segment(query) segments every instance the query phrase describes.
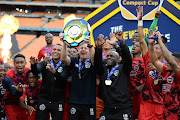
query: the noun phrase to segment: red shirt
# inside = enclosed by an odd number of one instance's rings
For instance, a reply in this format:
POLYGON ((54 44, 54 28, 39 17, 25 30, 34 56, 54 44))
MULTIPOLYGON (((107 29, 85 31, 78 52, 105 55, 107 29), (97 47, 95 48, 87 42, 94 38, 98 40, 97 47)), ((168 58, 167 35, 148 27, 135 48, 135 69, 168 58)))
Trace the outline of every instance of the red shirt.
MULTIPOLYGON (((13 105, 11 104, 16 105, 17 105, 19 101, 19 98, 16 96, 11 95, 10 91, 7 90, 6 93, 3 98, 7 103, 8 104, 13 105)), ((12 81, 16 84, 17 84, 17 80, 14 68, 10 69, 6 74, 6 76, 10 78, 11 80, 12 78, 12 81)), ((22 79, 22 84, 26 84, 27 78, 26 79, 26 74, 30 69, 25 67, 25 71, 23 81, 22 79)), ((21 82, 22 74, 21 76, 19 75, 18 74, 18 78, 21 82)))
POLYGON ((129 78, 129 82, 128 80, 130 90, 131 96, 135 94, 135 91, 134 91, 138 86, 142 85, 145 78, 144 73, 144 62, 142 57, 138 57, 140 58, 133 58, 132 61, 132 68, 129 78))
MULTIPOLYGON (((38 61, 42 60, 40 59, 43 58, 44 60, 45 55, 48 55, 48 53, 46 49, 46 46, 45 46, 42 48, 41 49, 38 54, 38 61)), ((53 47, 55 46, 53 45, 52 49, 51 47, 48 47, 48 51, 50 51, 50 55, 51 57, 53 47)))
POLYGON ((143 99, 146 100, 150 100, 156 103, 158 103, 163 104, 163 100, 161 88, 162 88, 160 84, 155 84, 156 77, 158 79, 159 79, 160 82, 162 79, 162 77, 160 73, 155 70, 149 71, 148 68, 148 63, 150 63, 149 51, 148 51, 143 58, 144 59, 145 69, 145 73, 146 79, 144 85, 145 83, 145 88, 142 94, 143 99))
POLYGON ((177 115, 178 118, 178 114, 180 117, 180 111, 179 104, 180 106, 179 101, 180 91, 179 87, 180 79, 180 69, 178 74, 177 76, 173 73, 172 75, 171 73, 166 71, 166 67, 164 64, 163 68, 163 72, 162 74, 164 78, 163 77, 162 86, 162 91, 163 95, 164 105, 165 106, 164 109, 165 118, 169 117, 169 113, 170 114, 172 113, 177 115))
POLYGON ((21 101, 25 101, 25 97, 27 96, 27 105, 29 105, 35 107, 37 104, 39 99, 40 91, 40 90, 42 86, 42 80, 38 80, 37 87, 35 89, 31 89, 30 91, 28 84, 27 83, 27 87, 26 87, 24 92, 23 93, 23 94, 20 98, 19 100, 21 101), (33 92, 33 96, 32 94, 33 92))

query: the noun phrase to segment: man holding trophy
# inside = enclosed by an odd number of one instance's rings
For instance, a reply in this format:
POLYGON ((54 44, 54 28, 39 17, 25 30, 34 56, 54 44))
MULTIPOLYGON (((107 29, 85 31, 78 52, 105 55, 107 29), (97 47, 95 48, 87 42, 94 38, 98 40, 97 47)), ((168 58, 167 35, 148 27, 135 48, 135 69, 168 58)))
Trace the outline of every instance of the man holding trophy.
POLYGON ((64 29, 64 33, 60 33, 59 37, 61 38, 59 39, 64 41, 62 50, 61 57, 62 62, 66 64, 70 69, 72 72, 72 79, 70 95, 69 101, 70 105, 69 109, 70 111, 69 116, 69 120, 82 120, 80 119, 89 120, 95 120, 95 115, 96 109, 95 111, 96 99, 96 79, 97 75, 95 70, 94 67, 94 48, 91 42, 90 36, 88 36, 90 31, 88 27, 88 25, 83 25, 86 24, 84 20, 80 19, 76 19, 74 20, 73 20, 68 23, 67 24, 64 29), (74 57, 71 57, 71 58, 67 56, 67 45, 71 47, 75 47, 80 45, 79 52, 79 56, 78 58, 74 57))

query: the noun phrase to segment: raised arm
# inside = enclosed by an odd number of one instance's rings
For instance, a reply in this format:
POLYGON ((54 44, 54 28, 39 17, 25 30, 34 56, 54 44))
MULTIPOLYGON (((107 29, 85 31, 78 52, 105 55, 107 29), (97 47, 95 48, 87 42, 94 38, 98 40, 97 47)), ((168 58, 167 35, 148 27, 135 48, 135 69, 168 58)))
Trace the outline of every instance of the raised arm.
MULTIPOLYGON (((151 62, 160 72, 163 72, 163 65, 158 59, 154 51, 154 45, 153 45, 155 41, 154 39, 148 39, 149 47, 149 54, 151 62)), ((154 36, 153 31, 152 29, 149 33, 148 37, 150 37, 154 36)))
POLYGON ((148 51, 148 48, 146 43, 144 39, 143 26, 143 22, 142 18, 143 14, 143 7, 141 6, 139 6, 137 10, 136 8, 137 13, 138 23, 138 33, 140 46, 142 51, 142 55, 145 56, 145 55, 148 51))
MULTIPOLYGON (((61 59, 63 63, 64 63, 68 66, 70 66, 71 62, 71 60, 67 55, 67 45, 63 42, 63 45, 61 53, 61 59)), ((63 36, 64 37, 63 33, 60 33, 59 36, 60 40, 63 41, 63 36)))
POLYGON ((38 73, 42 72, 43 69, 45 69, 46 63, 47 62, 43 61, 37 64, 37 59, 33 56, 31 56, 30 59, 31 67, 31 71, 32 69, 33 74, 37 75, 38 73))
MULTIPOLYGON (((150 32, 152 30, 155 31, 157 24, 159 16, 160 18, 161 12, 159 11, 158 10, 155 14, 154 20, 153 21, 149 29, 150 32)), ((145 40, 148 46, 148 37, 149 36, 145 35, 145 40)), ((149 35, 149 32, 148 33, 149 35)))
POLYGON ((123 33, 120 31, 116 32, 115 35, 116 37, 120 43, 120 45, 122 56, 121 55, 123 64, 123 69, 125 72, 126 73, 129 75, 132 68, 132 58, 128 47, 126 43, 123 39, 123 33))
POLYGON ((179 73, 179 66, 172 55, 164 44, 161 39, 161 35, 159 31, 157 32, 156 33, 157 37, 158 35, 158 42, 159 44, 164 57, 171 67, 173 71, 176 75, 179 73))
POLYGON ((105 41, 101 35, 100 34, 98 38, 97 38, 95 51, 94 60, 94 66, 96 70, 98 75, 100 76, 104 75, 104 68, 102 58, 102 47, 105 42, 105 41))
POLYGON ((88 36, 83 40, 87 43, 87 46, 89 49, 90 56, 91 60, 93 66, 94 64, 94 57, 95 51, 93 45, 92 45, 90 36, 88 36))

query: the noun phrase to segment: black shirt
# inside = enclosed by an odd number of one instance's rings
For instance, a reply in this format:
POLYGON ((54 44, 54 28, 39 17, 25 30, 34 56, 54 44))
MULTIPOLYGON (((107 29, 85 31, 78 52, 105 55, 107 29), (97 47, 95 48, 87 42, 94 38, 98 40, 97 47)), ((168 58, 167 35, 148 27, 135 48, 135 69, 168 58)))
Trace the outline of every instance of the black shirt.
POLYGON ((112 82, 112 84, 111 85, 107 85, 105 84, 105 80, 107 80, 108 72, 108 71, 110 72, 112 68, 108 66, 102 62, 102 48, 96 48, 95 51, 95 58, 94 63, 96 70, 100 77, 100 81, 102 86, 102 96, 104 103, 104 109, 107 110, 119 109, 120 110, 126 109, 132 106, 131 101, 128 83, 129 75, 131 70, 132 64, 132 59, 128 48, 126 44, 122 44, 124 45, 120 45, 120 47, 115 50, 120 54, 121 54, 122 60, 122 62, 117 64, 119 64, 114 73, 111 75, 110 79, 112 82))
POLYGON ((78 75, 80 73, 78 72, 79 60, 81 58, 71 58, 71 61, 70 68, 72 71, 72 78, 71 89, 70 94, 69 103, 80 104, 96 104, 96 79, 97 75, 93 65, 92 66, 91 60, 85 64, 84 65, 82 70, 81 71, 81 80, 78 75))
MULTIPOLYGON (((60 101, 64 102, 65 93, 64 89, 66 84, 67 78, 69 74, 68 69, 64 63, 60 63, 62 64, 56 69, 56 73, 54 74, 47 69, 46 70, 47 63, 44 61, 43 61, 38 64, 31 65, 31 67, 33 74, 37 74, 41 72, 42 72, 42 84, 40 96, 40 100, 41 99, 45 100, 43 101, 52 102, 60 101)), ((56 65, 56 64, 53 60, 54 66, 56 65)))

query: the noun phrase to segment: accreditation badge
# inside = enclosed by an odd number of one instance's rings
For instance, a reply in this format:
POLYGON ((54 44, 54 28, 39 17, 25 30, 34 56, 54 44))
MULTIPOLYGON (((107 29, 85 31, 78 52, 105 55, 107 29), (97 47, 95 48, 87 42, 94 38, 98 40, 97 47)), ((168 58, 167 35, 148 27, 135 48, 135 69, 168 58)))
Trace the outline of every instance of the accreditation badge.
POLYGON ((46 106, 43 104, 42 103, 39 107, 39 108, 41 111, 45 110, 46 106))
POLYGON ((85 65, 85 68, 90 68, 91 67, 91 63, 89 62, 88 61, 85 65))
POLYGON ((73 106, 70 110, 71 115, 72 114, 75 114, 76 112, 76 110, 73 106))
POLYGON ((58 70, 59 73, 62 73, 63 69, 63 67, 59 67, 58 70))

